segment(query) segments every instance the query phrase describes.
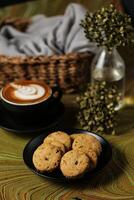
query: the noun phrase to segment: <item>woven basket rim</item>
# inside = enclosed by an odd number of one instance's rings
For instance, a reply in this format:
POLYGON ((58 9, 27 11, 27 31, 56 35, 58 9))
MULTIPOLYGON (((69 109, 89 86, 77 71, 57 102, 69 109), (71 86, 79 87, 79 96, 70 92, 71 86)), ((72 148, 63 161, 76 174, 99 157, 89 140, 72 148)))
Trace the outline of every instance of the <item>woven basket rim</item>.
POLYGON ((86 51, 88 52, 76 52, 59 55, 55 55, 57 54, 49 56, 45 55, 35 56, 12 56, 2 55, 1 53, 0 58, 0 63, 8 63, 21 64, 25 63, 23 64, 30 63, 28 64, 37 63, 42 63, 59 62, 65 62, 70 61, 70 62, 74 60, 79 61, 82 59, 87 59, 85 58, 93 57, 94 54, 90 52, 86 51))

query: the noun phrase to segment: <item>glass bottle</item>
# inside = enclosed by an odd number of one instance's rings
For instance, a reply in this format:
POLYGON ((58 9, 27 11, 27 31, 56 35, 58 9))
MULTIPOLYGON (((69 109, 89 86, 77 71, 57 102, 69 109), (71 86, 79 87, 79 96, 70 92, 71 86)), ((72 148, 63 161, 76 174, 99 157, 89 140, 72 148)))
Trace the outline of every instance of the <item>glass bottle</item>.
POLYGON ((105 48, 100 48, 96 56, 94 57, 91 68, 91 84, 94 84, 99 81, 105 81, 107 87, 111 86, 113 84, 116 86, 118 95, 118 104, 115 109, 118 110, 123 106, 123 102, 125 90, 125 65, 123 60, 116 49, 117 48, 113 48, 111 51, 109 51, 105 48))

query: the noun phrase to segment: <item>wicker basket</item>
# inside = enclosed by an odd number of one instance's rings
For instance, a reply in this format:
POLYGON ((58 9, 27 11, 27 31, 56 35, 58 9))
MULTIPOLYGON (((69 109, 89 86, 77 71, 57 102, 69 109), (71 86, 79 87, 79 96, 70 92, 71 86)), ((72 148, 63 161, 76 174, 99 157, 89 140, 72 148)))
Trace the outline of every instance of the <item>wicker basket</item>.
MULTIPOLYGON (((51 86, 58 85, 62 88, 64 92, 68 93, 77 91, 81 85, 88 80, 89 80, 89 76, 90 64, 92 60, 93 56, 93 54, 89 52, 84 52, 86 53, 72 53, 63 55, 43 56, 36 56, 18 57, 20 56, 15 57, 11 57, 3 55, 0 55, 0 88, 7 83, 16 80, 20 79, 37 80, 43 81, 47 83, 51 86)), ((25 30, 29 23, 29 21, 25 20, 11 19, 7 19, 1 23, 1 27, 6 24, 9 24, 15 27, 20 30, 25 30)))

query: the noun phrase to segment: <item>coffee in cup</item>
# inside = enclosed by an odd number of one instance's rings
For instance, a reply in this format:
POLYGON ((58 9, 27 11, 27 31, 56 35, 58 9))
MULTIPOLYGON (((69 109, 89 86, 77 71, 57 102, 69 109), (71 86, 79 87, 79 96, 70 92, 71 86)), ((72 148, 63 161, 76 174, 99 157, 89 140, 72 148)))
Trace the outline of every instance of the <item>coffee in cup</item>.
POLYGON ((28 80, 20 80, 13 82, 9 83, 3 87, 0 93, 1 101, 4 107, 9 113, 10 114, 17 119, 21 120, 26 121, 32 117, 32 122, 34 118, 35 120, 39 119, 41 115, 48 115, 53 106, 55 106, 58 101, 59 103, 61 96, 61 90, 57 87, 51 88, 46 84, 42 82, 38 81, 28 80), (57 97, 54 95, 58 93, 57 97))
POLYGON ((45 84, 40 82, 30 81, 18 81, 7 84, 2 90, 1 93, 1 99, 10 104, 17 105, 32 105, 40 103, 47 100, 52 94, 52 90, 49 86, 45 84))

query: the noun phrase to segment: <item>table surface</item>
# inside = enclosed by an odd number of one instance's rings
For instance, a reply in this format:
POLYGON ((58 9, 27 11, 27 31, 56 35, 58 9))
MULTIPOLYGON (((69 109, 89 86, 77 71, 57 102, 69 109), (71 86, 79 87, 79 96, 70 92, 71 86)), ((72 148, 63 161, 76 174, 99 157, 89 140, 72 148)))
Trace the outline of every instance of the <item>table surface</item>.
MULTIPOLYGON (((127 68, 126 71, 126 101, 128 105, 120 112, 120 121, 118 125, 118 136, 103 135, 111 144, 113 148, 113 153, 111 162, 100 172, 93 177, 88 183, 69 184, 65 183, 57 183, 40 177, 31 172, 24 163, 22 155, 24 147, 29 140, 36 135, 27 134, 23 135, 19 134, 11 133, 4 130, 0 129, 0 200, 54 200, 58 199, 63 200, 107 200, 117 199, 124 200, 134 200, 134 108, 133 104, 134 92, 134 57, 133 55, 134 51, 134 47, 130 47, 126 50, 121 52, 121 53, 125 60, 127 68)), ((76 127, 74 116, 76 112, 76 108, 74 100, 75 95, 64 95, 63 101, 67 109, 64 116, 62 120, 58 126, 61 127, 65 126, 67 127, 72 126, 76 127)))

